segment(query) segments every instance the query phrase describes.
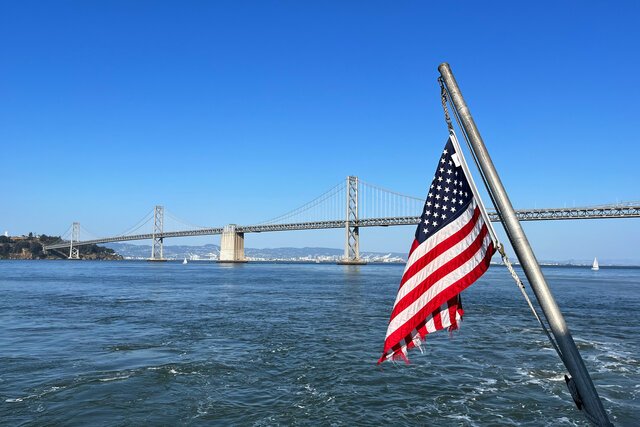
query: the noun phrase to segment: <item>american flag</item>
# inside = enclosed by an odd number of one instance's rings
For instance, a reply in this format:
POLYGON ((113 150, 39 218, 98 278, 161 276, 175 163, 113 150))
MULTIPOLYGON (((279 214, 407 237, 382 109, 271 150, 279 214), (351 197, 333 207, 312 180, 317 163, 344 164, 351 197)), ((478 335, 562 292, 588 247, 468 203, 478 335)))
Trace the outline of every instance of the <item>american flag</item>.
POLYGON ((464 171, 462 153, 455 152, 452 136, 446 143, 430 188, 405 268, 392 313, 386 336, 383 353, 378 363, 391 359, 407 359, 407 349, 420 345, 427 334, 446 328, 450 331, 455 330, 462 319, 463 312, 460 294, 486 271, 496 247, 490 223, 486 223, 479 197, 475 197, 464 171))

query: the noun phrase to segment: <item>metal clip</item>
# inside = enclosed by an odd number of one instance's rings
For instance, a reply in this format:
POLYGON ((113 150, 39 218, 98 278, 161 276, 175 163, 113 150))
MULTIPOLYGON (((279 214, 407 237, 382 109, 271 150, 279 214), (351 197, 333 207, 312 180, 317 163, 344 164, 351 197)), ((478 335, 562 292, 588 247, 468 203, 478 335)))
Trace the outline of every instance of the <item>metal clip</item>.
POLYGON ((582 410, 583 403, 581 398, 579 394, 574 380, 568 376, 566 374, 565 376, 565 381, 572 397, 576 405, 579 410, 582 410))

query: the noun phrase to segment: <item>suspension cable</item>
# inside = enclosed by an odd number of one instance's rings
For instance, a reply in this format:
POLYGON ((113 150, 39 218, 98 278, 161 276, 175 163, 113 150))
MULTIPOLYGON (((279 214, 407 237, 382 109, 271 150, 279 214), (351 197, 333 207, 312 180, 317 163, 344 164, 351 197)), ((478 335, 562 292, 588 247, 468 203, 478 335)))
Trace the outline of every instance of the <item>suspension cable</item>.
POLYGON ((64 237, 68 235, 69 234, 72 227, 73 226, 69 226, 65 231, 65 232, 59 235, 59 239, 62 241, 64 241, 64 237))
POLYGON ((179 223, 188 227, 192 227, 204 229, 205 228, 209 228, 211 227, 203 226, 191 223, 178 217, 166 209, 165 208, 164 212, 168 217, 174 220, 179 223))
MULTIPOLYGON (((138 225, 134 230, 133 228, 127 231, 128 234, 131 235, 138 230, 144 226, 147 225, 149 220, 148 220, 138 225)), ((122 234, 123 237, 126 234, 122 234)), ((151 219, 150 217, 149 219, 151 219)))
POLYGON ((311 208, 316 206, 344 190, 344 181, 341 181, 330 189, 323 193, 319 196, 312 200, 286 213, 268 220, 258 223, 258 225, 273 223, 277 221, 285 219, 290 218, 295 215, 305 212, 311 208))
POLYGON ((83 235, 86 235, 90 238, 88 239, 83 239, 86 240, 95 240, 99 239, 99 237, 93 233, 91 232, 82 225, 80 223, 79 227, 79 231, 83 231, 83 235))
POLYGON ((368 186, 371 188, 386 192, 391 194, 409 199, 418 200, 416 201, 424 202, 424 198, 420 198, 412 196, 407 195, 386 189, 359 179, 357 180, 364 185, 368 186))
POLYGON ((141 220, 140 220, 134 225, 128 229, 121 233, 115 236, 124 236, 138 230, 141 227, 146 224, 149 219, 151 218, 147 218, 155 211, 153 210, 152 210, 146 213, 141 220))

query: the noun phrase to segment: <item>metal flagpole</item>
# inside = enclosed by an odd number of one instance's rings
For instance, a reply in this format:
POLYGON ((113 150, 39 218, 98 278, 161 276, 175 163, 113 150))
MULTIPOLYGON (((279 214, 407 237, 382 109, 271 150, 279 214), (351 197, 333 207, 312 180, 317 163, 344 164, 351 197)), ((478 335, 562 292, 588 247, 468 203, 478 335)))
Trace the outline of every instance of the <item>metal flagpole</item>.
POLYGON ((449 64, 443 62, 438 68, 449 92, 451 101, 459 116, 463 127, 469 139, 482 173, 485 177, 489 188, 487 190, 492 194, 497 210, 509 239, 553 333, 564 357, 565 364, 574 381, 589 421, 598 425, 611 426, 609 419, 564 319, 559 309, 518 219, 468 108, 450 68, 449 64))

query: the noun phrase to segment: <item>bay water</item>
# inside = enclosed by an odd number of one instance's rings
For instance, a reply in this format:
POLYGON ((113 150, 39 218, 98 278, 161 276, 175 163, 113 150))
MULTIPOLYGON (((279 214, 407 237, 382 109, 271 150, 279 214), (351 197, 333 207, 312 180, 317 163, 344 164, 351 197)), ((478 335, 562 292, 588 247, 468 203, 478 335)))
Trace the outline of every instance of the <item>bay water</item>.
MULTIPOLYGON (((332 264, 266 263, 227 265, 208 262, 156 263, 125 261, 6 261, 0 261, 0 422, 4 425, 471 425, 587 425, 583 415, 575 407, 564 383, 564 369, 504 266, 495 265, 463 294, 465 317, 460 329, 451 336, 443 330, 427 337, 423 354, 416 348, 409 353, 411 364, 385 362, 377 367, 389 318, 403 269, 402 265, 337 266, 332 264)), ((640 268, 553 267, 542 268, 613 422, 617 425, 640 425, 640 268)))

